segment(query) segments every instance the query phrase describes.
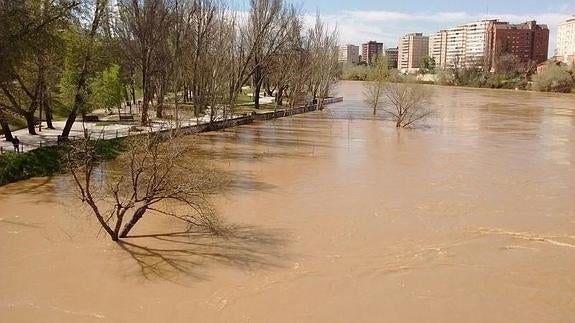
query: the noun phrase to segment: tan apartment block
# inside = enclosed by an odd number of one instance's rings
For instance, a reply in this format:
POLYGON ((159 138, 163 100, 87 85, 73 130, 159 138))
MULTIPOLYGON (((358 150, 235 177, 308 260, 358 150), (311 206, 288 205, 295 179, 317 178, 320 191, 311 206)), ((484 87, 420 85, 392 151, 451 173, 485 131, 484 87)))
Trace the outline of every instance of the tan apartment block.
POLYGON ((425 36, 421 33, 412 33, 404 36, 400 39, 399 48, 398 69, 405 73, 414 72, 420 69, 421 62, 424 57, 429 55, 429 37, 425 36))

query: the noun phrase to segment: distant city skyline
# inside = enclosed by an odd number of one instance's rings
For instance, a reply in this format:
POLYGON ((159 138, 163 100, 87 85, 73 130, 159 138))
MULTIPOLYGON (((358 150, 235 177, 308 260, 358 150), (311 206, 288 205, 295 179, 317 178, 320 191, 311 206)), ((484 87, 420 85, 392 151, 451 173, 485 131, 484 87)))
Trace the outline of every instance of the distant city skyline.
POLYGON ((462 24, 485 19, 497 19, 514 23, 520 23, 531 20, 535 20, 541 24, 547 24, 551 30, 549 49, 549 56, 553 56, 556 45, 557 25, 571 16, 575 15, 575 1, 535 1, 531 0, 515 1, 457 1, 421 0, 399 1, 351 0, 317 0, 302 2, 302 7, 310 17, 318 10, 324 19, 332 26, 337 25, 341 44, 351 44, 360 45, 370 40, 382 42, 388 47, 395 47, 401 37, 408 33, 419 32, 429 35, 440 30, 462 24))

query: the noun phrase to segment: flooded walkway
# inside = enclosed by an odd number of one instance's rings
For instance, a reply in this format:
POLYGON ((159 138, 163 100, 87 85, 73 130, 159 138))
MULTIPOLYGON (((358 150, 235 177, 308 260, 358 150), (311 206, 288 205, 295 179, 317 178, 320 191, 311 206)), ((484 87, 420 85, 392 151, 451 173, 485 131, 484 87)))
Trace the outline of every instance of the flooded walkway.
POLYGON ((182 241, 180 224, 161 219, 149 219, 134 232, 139 236, 120 246, 108 241, 75 200, 68 178, 37 179, 0 187, 0 322, 504 322, 573 322, 575 307, 575 117, 575 96, 519 92, 434 87, 436 115, 417 129, 397 131, 390 122, 372 116, 361 99, 361 83, 342 83, 338 92, 347 100, 321 111, 201 135, 200 148, 219 168, 235 175, 230 190, 214 199, 220 214, 233 228, 229 237, 217 238, 199 233, 182 241))

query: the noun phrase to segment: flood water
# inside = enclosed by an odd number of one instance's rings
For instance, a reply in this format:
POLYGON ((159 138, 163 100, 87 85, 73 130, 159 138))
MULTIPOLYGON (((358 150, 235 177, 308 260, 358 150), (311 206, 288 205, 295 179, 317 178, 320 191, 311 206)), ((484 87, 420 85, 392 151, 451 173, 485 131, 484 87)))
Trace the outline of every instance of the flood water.
POLYGON ((115 245, 98 231, 98 225, 76 201, 67 177, 29 180, 0 188, 0 322, 575 322, 575 96, 488 90, 434 87, 433 106, 437 113, 416 129, 397 131, 390 122, 373 118, 361 99, 361 83, 341 83, 338 91, 346 100, 325 110, 202 135, 200 146, 218 168, 236 174, 230 190, 214 198, 220 216, 233 227, 229 236, 221 238, 199 234, 180 240, 181 225, 164 219, 144 219, 126 245, 115 245))

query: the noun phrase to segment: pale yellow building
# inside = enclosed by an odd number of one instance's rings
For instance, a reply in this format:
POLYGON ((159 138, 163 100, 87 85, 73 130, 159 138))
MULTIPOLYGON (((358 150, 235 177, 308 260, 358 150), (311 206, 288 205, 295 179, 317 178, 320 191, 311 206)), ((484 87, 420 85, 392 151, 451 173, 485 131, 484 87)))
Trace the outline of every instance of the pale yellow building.
POLYGON ((412 33, 404 36, 400 39, 399 46, 398 69, 404 73, 409 73, 418 71, 421 66, 422 59, 429 55, 429 37, 424 36, 420 33, 412 33))

